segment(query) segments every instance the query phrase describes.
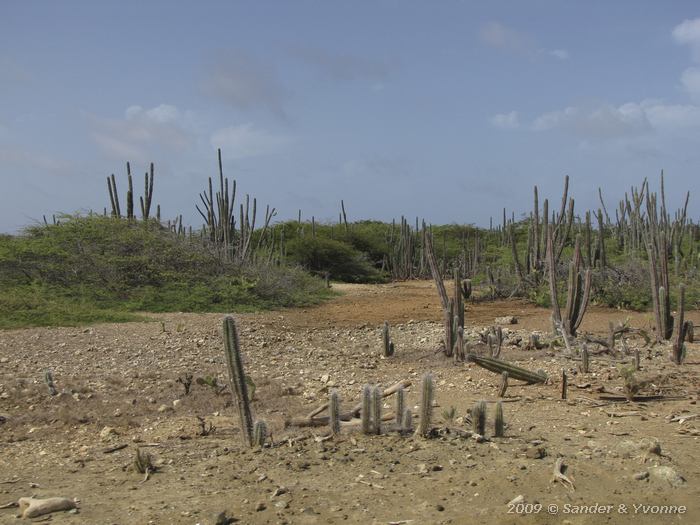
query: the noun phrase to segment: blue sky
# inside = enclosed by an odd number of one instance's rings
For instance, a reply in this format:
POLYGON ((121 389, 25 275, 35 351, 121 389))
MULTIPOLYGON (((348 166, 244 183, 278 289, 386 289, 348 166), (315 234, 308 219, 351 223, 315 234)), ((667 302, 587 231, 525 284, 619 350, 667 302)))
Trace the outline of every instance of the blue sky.
POLYGON ((602 186, 611 208, 630 186, 648 177, 655 183, 664 168, 670 206, 679 206, 683 192, 691 190, 691 216, 697 221, 700 162, 700 7, 697 2, 607 1, 513 1, 507 2, 423 1, 89 2, 2 1, 0 7, 0 231, 12 231, 53 212, 101 209, 108 204, 105 177, 115 172, 125 193, 125 163, 130 160, 139 182, 150 161, 157 167, 154 200, 162 205, 164 219, 182 213, 189 224, 200 225, 195 205, 209 175, 216 175, 216 147, 223 148, 225 174, 238 180, 239 189, 278 209, 278 218, 315 215, 318 220, 337 220, 340 200, 344 198, 350 219, 420 216, 430 221, 487 224, 490 216, 500 218, 503 206, 519 215, 531 208, 532 185, 557 202, 564 175, 569 174, 578 211, 597 206, 597 187, 602 186))

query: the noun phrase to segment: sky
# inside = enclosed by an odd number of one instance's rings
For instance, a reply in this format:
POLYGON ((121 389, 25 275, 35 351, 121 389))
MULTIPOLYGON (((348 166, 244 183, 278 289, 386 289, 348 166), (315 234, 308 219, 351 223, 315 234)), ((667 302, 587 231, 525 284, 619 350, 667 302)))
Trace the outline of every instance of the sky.
POLYGON ((315 216, 317 221, 337 221, 342 198, 350 220, 422 217, 433 223, 488 224, 490 216, 499 221, 504 207, 518 217, 532 209, 532 187, 538 184, 541 196, 559 202, 564 176, 569 174, 578 212, 598 206, 598 186, 611 210, 628 189, 648 177, 655 188, 664 169, 669 208, 680 207, 685 191, 691 191, 690 215, 696 222, 700 215, 700 5, 697 1, 398 1, 128 1, 120 2, 3 0, 0 4, 0 231, 13 232, 54 213, 86 212, 110 206, 105 178, 114 172, 123 201, 126 190, 126 161, 131 163, 139 195, 149 163, 155 162, 154 203, 161 203, 163 220, 182 214, 186 224, 202 225, 195 206, 209 176, 218 177, 216 150, 222 148, 224 174, 237 181, 239 191, 277 209, 277 219, 315 216))

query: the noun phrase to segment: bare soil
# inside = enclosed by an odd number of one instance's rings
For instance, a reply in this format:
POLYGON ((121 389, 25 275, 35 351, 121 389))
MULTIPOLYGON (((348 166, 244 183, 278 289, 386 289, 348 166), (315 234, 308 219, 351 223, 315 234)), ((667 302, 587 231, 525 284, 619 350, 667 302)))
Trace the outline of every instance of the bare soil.
MULTIPOLYGON (((442 316, 434 286, 429 281, 381 285, 334 285, 343 295, 319 307, 237 315, 247 370, 255 385, 254 412, 271 427, 271 445, 261 450, 244 446, 231 394, 194 382, 187 396, 177 377, 212 377, 227 385, 219 314, 150 314, 150 322, 70 328, 40 328, 0 332, 0 506, 25 496, 78 498, 79 512, 50 514, 49 521, 58 524, 213 524, 221 511, 241 523, 410 523, 414 524, 589 523, 700 523, 699 398, 700 344, 688 344, 687 362, 679 367, 668 361, 669 344, 647 345, 637 334, 623 338, 614 354, 594 354, 588 375, 559 348, 525 351, 528 334, 539 330, 543 341, 549 340, 549 311, 517 300, 467 304, 467 337, 474 352, 487 352, 478 335, 499 316, 516 315, 519 324, 505 326, 506 342, 501 357, 531 370, 543 369, 551 376, 547 384, 524 385, 512 380, 503 402, 507 426, 505 438, 490 437, 500 377, 470 363, 455 363, 440 353, 442 316), (326 439, 328 428, 285 427, 287 419, 303 416, 327 400, 329 389, 338 389, 345 409, 357 403, 364 383, 388 385, 409 379, 408 406, 418 412, 421 376, 428 371, 436 377, 435 437, 400 436, 389 422, 381 436, 364 436, 357 426, 345 426, 338 437, 326 439), (609 401, 605 396, 622 396, 621 365, 630 366, 634 349, 640 349, 643 365, 637 377, 653 379, 639 394, 662 396, 645 402, 609 401), (483 442, 453 431, 470 429, 465 418, 477 399, 488 401, 488 429, 483 442), (137 448, 151 454, 157 469, 147 480, 132 467, 137 448), (397 355, 386 359, 381 356, 381 324, 387 319, 391 325, 397 355), (551 480, 558 457, 574 487, 551 480), (44 379, 44 370, 51 369, 58 395, 50 396, 44 379), (561 369, 569 376, 568 399, 561 400, 561 369), (213 430, 203 436, 199 418, 213 430), (523 505, 507 505, 520 495, 523 505), (681 510, 640 505, 678 506, 681 510)), ((650 315, 591 307, 582 331, 605 336, 610 320, 650 331, 650 315)), ((15 508, 0 509, 0 523, 18 523, 15 508)), ((386 398, 385 414, 393 411, 393 398, 386 398)), ((699 326, 698 311, 689 316, 699 326)))

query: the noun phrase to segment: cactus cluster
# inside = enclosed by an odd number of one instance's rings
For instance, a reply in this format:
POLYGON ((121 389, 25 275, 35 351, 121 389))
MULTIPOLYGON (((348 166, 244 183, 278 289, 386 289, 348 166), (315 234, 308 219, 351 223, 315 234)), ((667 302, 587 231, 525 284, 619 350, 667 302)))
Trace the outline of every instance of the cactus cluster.
MULTIPOLYGON (((149 220, 152 203, 154 176, 154 164, 151 162, 149 172, 145 172, 144 195, 139 198, 142 217, 143 221, 149 220)), ((116 218, 121 218, 121 210, 115 176, 112 174, 107 180, 108 190, 111 207, 111 215, 116 218)), ((130 162, 126 163, 128 188, 126 196, 127 203, 126 218, 130 220, 135 219, 134 208, 134 198, 133 181, 131 171, 130 162)))
POLYGON ((581 324, 589 302, 592 277, 590 268, 582 272, 582 258, 580 244, 580 236, 576 236, 573 258, 569 265, 566 308, 563 318, 559 304, 556 277, 556 261, 554 243, 554 227, 550 225, 547 236, 547 261, 550 289, 550 298, 552 306, 552 317, 555 327, 561 326, 564 337, 575 337, 578 329, 581 324))

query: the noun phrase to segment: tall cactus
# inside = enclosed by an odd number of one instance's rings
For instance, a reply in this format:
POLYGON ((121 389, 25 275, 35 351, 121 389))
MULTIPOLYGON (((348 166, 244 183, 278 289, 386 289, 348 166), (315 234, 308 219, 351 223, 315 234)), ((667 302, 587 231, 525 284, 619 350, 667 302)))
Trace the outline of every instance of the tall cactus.
POLYGON ((674 339, 671 358, 674 363, 680 365, 684 359, 686 351, 685 344, 684 342, 688 325, 684 322, 685 306, 685 288, 684 284, 680 284, 679 289, 678 310, 677 315, 674 321, 675 329, 674 339))
POLYGON ((563 322, 563 327, 571 337, 575 337, 576 333, 582 322, 589 301, 592 277, 590 269, 586 269, 582 274, 582 259, 580 245, 580 237, 576 237, 573 260, 570 262, 569 271, 567 297, 567 304, 563 322))
POLYGON ((240 348, 239 337, 234 319, 230 316, 226 316, 223 322, 224 344, 226 360, 228 366, 231 389, 236 398, 244 441, 248 446, 252 446, 254 442, 253 437, 253 418, 251 409, 245 373, 244 372, 240 348))

